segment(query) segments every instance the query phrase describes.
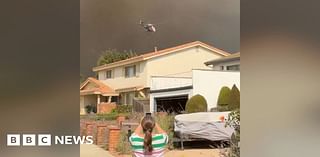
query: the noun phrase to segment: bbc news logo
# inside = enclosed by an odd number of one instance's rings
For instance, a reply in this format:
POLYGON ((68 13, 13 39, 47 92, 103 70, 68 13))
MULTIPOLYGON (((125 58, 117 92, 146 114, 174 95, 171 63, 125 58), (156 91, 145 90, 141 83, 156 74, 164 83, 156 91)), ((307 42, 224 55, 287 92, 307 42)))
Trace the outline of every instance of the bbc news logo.
POLYGON ((39 135, 33 134, 21 134, 23 135, 17 134, 7 134, 7 146, 50 146, 53 144, 57 145, 60 144, 65 144, 69 145, 74 144, 93 144, 93 137, 91 136, 53 136, 49 134, 37 134, 39 135))

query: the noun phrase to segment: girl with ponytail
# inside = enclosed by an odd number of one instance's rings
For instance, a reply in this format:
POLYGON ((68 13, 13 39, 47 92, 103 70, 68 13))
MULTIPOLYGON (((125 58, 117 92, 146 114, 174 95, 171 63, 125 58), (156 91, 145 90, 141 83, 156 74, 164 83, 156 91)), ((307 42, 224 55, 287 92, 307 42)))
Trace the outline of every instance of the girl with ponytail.
POLYGON ((168 137, 164 130, 156 123, 153 117, 149 114, 147 114, 147 115, 143 117, 140 124, 135 131, 131 136, 129 139, 132 146, 133 151, 133 155, 136 157, 163 157, 164 155, 165 147, 168 142, 168 137))

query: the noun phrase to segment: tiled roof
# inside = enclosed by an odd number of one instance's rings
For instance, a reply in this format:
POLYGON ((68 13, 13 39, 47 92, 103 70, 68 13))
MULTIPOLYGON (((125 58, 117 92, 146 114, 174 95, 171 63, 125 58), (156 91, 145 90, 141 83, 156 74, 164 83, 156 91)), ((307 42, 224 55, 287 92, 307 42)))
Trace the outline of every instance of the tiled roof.
POLYGON ((231 55, 229 53, 222 50, 209 45, 199 41, 194 41, 196 42, 192 42, 165 49, 157 51, 155 51, 147 53, 134 57, 124 60, 112 63, 99 66, 93 68, 93 70, 94 72, 102 70, 109 68, 115 67, 128 64, 137 62, 141 61, 146 60, 164 55, 176 52, 180 50, 197 46, 200 46, 208 49, 220 55, 225 56, 231 55))
POLYGON ((81 84, 80 89, 80 95, 85 95, 96 94, 100 94, 104 96, 117 96, 118 94, 115 90, 103 83, 96 79, 92 77, 89 77, 85 82, 81 84), (93 83, 94 85, 94 87, 88 89, 84 89, 84 87, 89 83, 93 83))

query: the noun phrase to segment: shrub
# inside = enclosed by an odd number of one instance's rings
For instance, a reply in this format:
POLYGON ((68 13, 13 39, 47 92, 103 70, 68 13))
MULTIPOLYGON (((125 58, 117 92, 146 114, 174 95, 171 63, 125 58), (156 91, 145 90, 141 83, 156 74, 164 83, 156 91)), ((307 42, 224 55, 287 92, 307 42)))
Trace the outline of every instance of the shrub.
POLYGON ((117 105, 116 110, 118 113, 131 113, 132 111, 132 105, 117 105))
POLYGON ((235 132, 232 134, 230 143, 230 145, 231 143, 228 157, 240 157, 240 123, 240 111, 241 110, 237 109, 233 111, 228 115, 228 118, 226 122, 226 126, 229 126, 235 128, 235 132))
POLYGON ((229 87, 228 87, 225 86, 221 88, 218 99, 217 104, 217 110, 221 112, 223 111, 227 111, 229 110, 229 106, 228 106, 230 94, 231 91, 229 87))
POLYGON ((186 104, 186 111, 187 113, 202 112, 206 112, 207 110, 207 104, 206 99, 202 96, 198 94, 194 96, 189 99, 186 104))
POLYGON ((113 113, 103 114, 98 114, 95 116, 95 120, 116 120, 118 116, 118 113, 114 112, 113 113))
POLYGON ((88 113, 88 114, 92 112, 95 113, 97 112, 97 107, 92 105, 87 105, 86 107, 85 105, 86 113, 88 113))
POLYGON ((156 122, 157 122, 162 129, 167 133, 168 137, 168 147, 169 149, 173 149, 173 144, 174 128, 174 115, 170 114, 157 114, 155 117, 156 122))
POLYGON ((230 93, 229 98, 228 105, 230 110, 232 110, 239 109, 240 107, 240 92, 238 88, 237 89, 236 85, 233 85, 233 86, 230 93))
POLYGON ((120 133, 120 137, 119 142, 116 148, 117 152, 119 152, 121 154, 131 154, 131 146, 129 140, 128 142, 128 137, 126 132, 125 131, 121 131, 120 133))
POLYGON ((96 120, 116 120, 118 116, 118 114, 115 114, 112 113, 108 114, 100 114, 96 116, 96 120))
POLYGON ((97 113, 97 107, 96 106, 92 106, 92 111, 93 113, 97 113))
POLYGON ((115 110, 111 110, 113 111, 111 113, 101 114, 97 114, 93 117, 90 119, 97 120, 103 120, 101 121, 107 120, 105 121, 112 120, 116 120, 121 114, 121 116, 125 116, 125 117, 127 120, 130 115, 130 113, 119 113, 115 110))
POLYGON ((86 107, 85 105, 86 113, 89 113, 87 114, 91 113, 92 109, 92 106, 91 105, 87 105, 86 107))

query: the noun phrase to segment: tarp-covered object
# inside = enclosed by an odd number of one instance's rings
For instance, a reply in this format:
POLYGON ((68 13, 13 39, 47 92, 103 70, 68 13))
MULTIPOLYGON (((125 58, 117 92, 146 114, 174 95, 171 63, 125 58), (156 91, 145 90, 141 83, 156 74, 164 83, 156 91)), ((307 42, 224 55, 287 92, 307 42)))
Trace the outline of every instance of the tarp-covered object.
POLYGON ((174 129, 175 132, 179 132, 180 134, 182 133, 184 138, 197 139, 206 139, 211 141, 230 140, 232 134, 234 130, 233 128, 229 127, 225 127, 225 122, 221 121, 221 117, 223 117, 227 120, 229 112, 197 112, 199 113, 182 114, 175 116, 174 129))

